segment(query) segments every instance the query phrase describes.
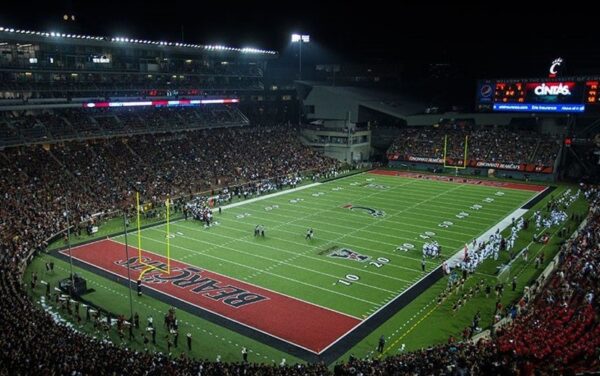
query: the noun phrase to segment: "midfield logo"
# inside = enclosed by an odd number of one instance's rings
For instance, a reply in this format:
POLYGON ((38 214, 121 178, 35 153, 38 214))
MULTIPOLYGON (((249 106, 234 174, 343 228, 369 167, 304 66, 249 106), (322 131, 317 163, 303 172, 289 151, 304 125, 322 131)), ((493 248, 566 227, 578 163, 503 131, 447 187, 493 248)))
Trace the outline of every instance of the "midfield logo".
POLYGON ((364 187, 375 189, 388 189, 389 187, 385 185, 373 183, 367 183, 369 184, 364 184, 364 187))
MULTIPOLYGON (((269 299, 266 297, 246 290, 246 289, 230 285, 215 279, 204 277, 202 270, 192 267, 178 268, 180 267, 171 267, 171 274, 167 274, 159 270, 152 270, 144 275, 143 282, 151 284, 170 284, 176 287, 189 290, 192 293, 217 301, 234 308, 238 308, 269 299)), ((131 270, 144 270, 149 264, 160 269, 166 268, 166 264, 159 261, 154 261, 147 257, 142 257, 143 264, 139 262, 137 257, 133 257, 128 260, 124 260, 114 261, 115 264, 126 268, 128 264, 131 270)))
POLYGON ((347 204, 342 207, 348 209, 355 211, 353 210, 363 211, 369 214, 374 217, 383 217, 387 214, 384 211, 367 207, 357 206, 355 206, 351 204, 347 204))
POLYGON ((346 259, 359 262, 364 262, 368 261, 371 257, 364 255, 360 254, 348 248, 337 248, 328 254, 329 257, 346 259))

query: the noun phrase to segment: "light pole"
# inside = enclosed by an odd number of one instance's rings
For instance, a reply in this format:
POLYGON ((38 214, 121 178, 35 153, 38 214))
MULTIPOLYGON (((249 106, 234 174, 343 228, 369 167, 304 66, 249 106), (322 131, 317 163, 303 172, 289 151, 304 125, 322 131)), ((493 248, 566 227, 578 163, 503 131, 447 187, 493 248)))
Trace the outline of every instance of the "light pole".
POLYGON ((74 279, 73 264, 71 250, 70 227, 69 213, 68 204, 68 198, 69 197, 65 196, 65 208, 64 215, 66 219, 66 224, 68 252, 69 256, 70 270, 70 277, 71 285, 70 294, 73 298, 74 294, 74 290, 75 288, 74 283, 74 279))
POLYGON ((123 219, 125 246, 127 264, 128 282, 129 297, 130 305, 130 324, 133 325, 133 313, 132 292, 131 285, 130 266, 130 262, 128 250, 128 234, 127 230, 128 222, 127 215, 124 211, 123 215, 123 219))
POLYGON ((301 76, 302 72, 302 44, 311 42, 310 41, 310 35, 292 34, 291 38, 291 42, 294 43, 298 43, 299 45, 299 80, 303 79, 302 78, 301 76))
MULTIPOLYGON (((292 34, 291 39, 291 43, 299 43, 299 82, 302 78, 302 44, 310 42, 310 35, 292 34)), ((301 102, 299 90, 298 91, 298 120, 299 118, 298 125, 302 124, 301 123, 301 116, 302 112, 301 107, 301 102)))

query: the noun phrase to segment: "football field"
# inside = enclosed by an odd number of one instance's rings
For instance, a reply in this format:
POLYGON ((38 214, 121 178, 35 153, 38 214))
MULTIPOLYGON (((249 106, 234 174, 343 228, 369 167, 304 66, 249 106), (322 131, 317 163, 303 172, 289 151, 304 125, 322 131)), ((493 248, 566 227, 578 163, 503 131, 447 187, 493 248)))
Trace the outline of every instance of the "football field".
MULTIPOLYGON (((468 243, 508 216, 541 191, 545 187, 473 180, 466 182, 445 181, 382 171, 374 171, 322 183, 317 183, 224 207, 221 215, 215 210, 215 223, 207 229, 198 221, 180 220, 170 223, 168 240, 166 225, 144 228, 140 234, 143 262, 165 270, 167 242, 170 246, 171 274, 155 270, 144 274, 144 287, 264 335, 316 354, 321 353, 368 320, 434 270, 446 259, 462 249, 468 243), (441 248, 440 258, 426 258, 423 272, 423 244, 436 241, 441 248), (257 224, 265 228, 265 237, 253 235, 257 224), (312 239, 306 236, 309 227, 315 232, 312 239)), ((133 279, 146 267, 137 258, 138 233, 132 230, 128 237, 129 261, 125 255, 124 235, 74 248, 73 258, 90 266, 123 278, 127 276, 127 266, 131 267, 133 279)))

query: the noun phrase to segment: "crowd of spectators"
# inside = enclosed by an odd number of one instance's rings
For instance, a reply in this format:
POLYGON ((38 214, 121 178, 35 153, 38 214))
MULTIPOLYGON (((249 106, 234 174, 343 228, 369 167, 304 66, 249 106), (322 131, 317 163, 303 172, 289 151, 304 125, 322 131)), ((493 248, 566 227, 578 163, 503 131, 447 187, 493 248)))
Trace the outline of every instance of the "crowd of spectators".
MULTIPOLYGON (((134 137, 69 143, 47 147, 33 146, 6 149, 0 152, 0 184, 3 200, 0 213, 0 374, 44 374, 219 375, 327 375, 332 373, 321 363, 306 365, 272 365, 243 362, 233 363, 211 362, 182 356, 175 358, 152 352, 136 352, 108 342, 92 338, 58 322, 28 298, 21 277, 25 261, 31 254, 44 249, 48 237, 65 227, 64 199, 67 194, 73 206, 69 209, 73 218, 84 218, 96 211, 131 208, 133 191, 140 189, 145 200, 162 202, 166 196, 189 195, 197 191, 279 176, 295 175, 304 170, 325 172, 336 169, 336 163, 301 145, 293 128, 243 127, 134 137)), ((336 365, 332 371, 335 375, 472 374, 513 374, 519 370, 525 374, 536 368, 550 372, 567 373, 571 370, 597 369, 600 332, 598 324, 598 280, 600 217, 598 190, 584 189, 591 206, 587 226, 561 250, 558 271, 548 278, 548 288, 527 304, 514 322, 501 330, 496 338, 475 343, 465 342, 448 344, 383 358, 354 359, 336 365)))
POLYGON ((6 112, 1 114, 0 119, 0 146, 13 146, 36 142, 53 142, 78 138, 105 137, 121 135, 141 134, 151 132, 170 132, 176 130, 189 130, 214 127, 247 125, 248 121, 236 107, 225 105, 209 105, 211 106, 180 108, 122 108, 70 109, 34 114, 28 113, 6 112))
POLYGON ((133 73, 104 74, 100 72, 96 75, 63 73, 59 72, 45 72, 35 71, 24 78, 22 73, 8 72, 0 72, 0 100, 20 100, 62 98, 128 96, 170 96, 200 94, 223 90, 231 91, 260 90, 264 89, 262 69, 258 66, 229 64, 215 66, 211 68, 204 66, 194 66, 185 63, 182 67, 171 69, 171 73, 156 72, 150 75, 133 73))
POLYGON ((321 364, 307 366, 299 365, 272 366, 246 362, 226 363, 192 359, 184 354, 175 358, 163 354, 151 352, 136 352, 104 340, 96 339, 74 330, 69 326, 55 321, 53 317, 35 305, 28 299, 23 286, 14 276, 19 273, 14 263, 4 258, 0 264, 0 318, 0 375, 183 375, 254 375, 258 374, 280 376, 320 375, 327 374, 327 368, 321 364))
POLYGON ((298 140, 295 128, 273 127, 224 128, 211 130, 70 142, 45 146, 25 146, 0 150, 0 181, 3 203, 0 207, 0 326, 0 374, 182 374, 253 374, 265 368, 271 375, 289 375, 322 374, 326 369, 323 365, 299 366, 293 365, 274 368, 258 364, 206 362, 184 358, 174 360, 164 355, 149 353, 135 354, 119 346, 91 338, 59 323, 27 298, 21 280, 22 267, 26 259, 45 248, 47 239, 65 227, 65 197, 69 196, 69 213, 74 222, 90 218, 91 213, 130 208, 133 203, 133 191, 140 189, 145 201, 163 202, 168 193, 172 197, 195 194, 199 191, 240 184, 267 179, 276 183, 310 170, 318 174, 336 170, 338 163, 303 146, 298 140))
POLYGON ((558 140, 552 137, 527 130, 500 126, 491 127, 459 126, 454 124, 435 127, 404 127, 388 150, 388 154, 397 154, 405 158, 409 156, 443 159, 444 155, 444 147, 446 143, 446 157, 463 161, 465 149, 465 137, 467 137, 467 160, 473 160, 498 163, 515 164, 528 163, 552 167, 559 151, 560 144, 558 140))
MULTIPOLYGON (((22 232, 35 232, 34 225, 43 226, 57 225, 51 229, 56 232, 60 226, 58 222, 65 195, 69 195, 75 219, 90 216, 95 213, 123 209, 133 204, 134 192, 139 191, 146 202, 162 203, 167 194, 172 197, 191 196, 196 193, 257 180, 293 175, 307 171, 319 173, 335 169, 338 163, 300 144, 294 128, 278 127, 242 127, 186 132, 69 142, 47 146, 27 146, 6 149, 0 153, 1 182, 5 204, 0 209, 3 221, 0 227, 4 238, 22 236, 22 232), (41 223, 35 223, 36 218, 45 218, 41 223)), ((39 229, 47 234, 49 229, 39 229)))
POLYGON ((575 238, 567 242, 562 248, 559 255, 559 264, 556 272, 547 279, 545 288, 533 303, 509 326, 499 333, 498 343, 500 352, 522 358, 529 358, 537 364, 551 365, 557 369, 561 370, 567 367, 584 368, 592 364, 598 365, 598 352, 600 348, 600 328, 598 317, 600 306, 597 299, 600 293, 600 276, 598 272, 600 264, 600 200, 595 193, 592 197, 588 191, 588 195, 593 200, 587 226, 581 230, 575 238))

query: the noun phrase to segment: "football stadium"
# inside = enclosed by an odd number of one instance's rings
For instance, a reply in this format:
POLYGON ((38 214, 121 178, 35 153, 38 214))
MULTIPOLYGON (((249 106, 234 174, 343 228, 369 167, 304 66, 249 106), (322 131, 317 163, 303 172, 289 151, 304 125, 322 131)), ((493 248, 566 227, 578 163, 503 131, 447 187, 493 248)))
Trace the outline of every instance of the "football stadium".
MULTIPOLYGON (((213 20, 217 7, 201 15, 183 14, 186 6, 174 1, 179 16, 165 9, 163 24, 151 21, 162 9, 139 13, 131 1, 109 22, 112 12, 97 5, 58 1, 34 19, 17 17, 29 10, 21 3, 11 17, 0 16, 0 334, 0 375, 579 375, 600 373, 600 209, 600 66, 579 57, 580 45, 550 56, 540 43, 540 50, 524 48, 519 63, 493 62, 491 46, 452 44, 458 30, 442 37, 433 29, 420 36, 406 32, 402 48, 421 56, 417 59, 392 52, 391 37, 366 49, 361 41, 393 23, 392 16, 382 16, 382 23, 370 32, 339 35, 342 20, 326 26, 297 21, 307 13, 286 16, 268 7, 229 9, 231 25, 213 20), (271 29, 260 26, 265 15, 281 19, 271 29), (273 34, 294 24, 305 26, 282 36, 273 34), (451 46, 454 52, 431 52, 438 44, 451 46), (491 57, 472 64, 484 50, 491 57)), ((368 19, 372 12, 345 11, 346 20, 368 19)), ((460 9, 448 7, 448 13, 460 17, 460 9)), ((322 16, 339 13, 323 8, 322 16)), ((421 6, 404 11, 420 14, 421 6)))

